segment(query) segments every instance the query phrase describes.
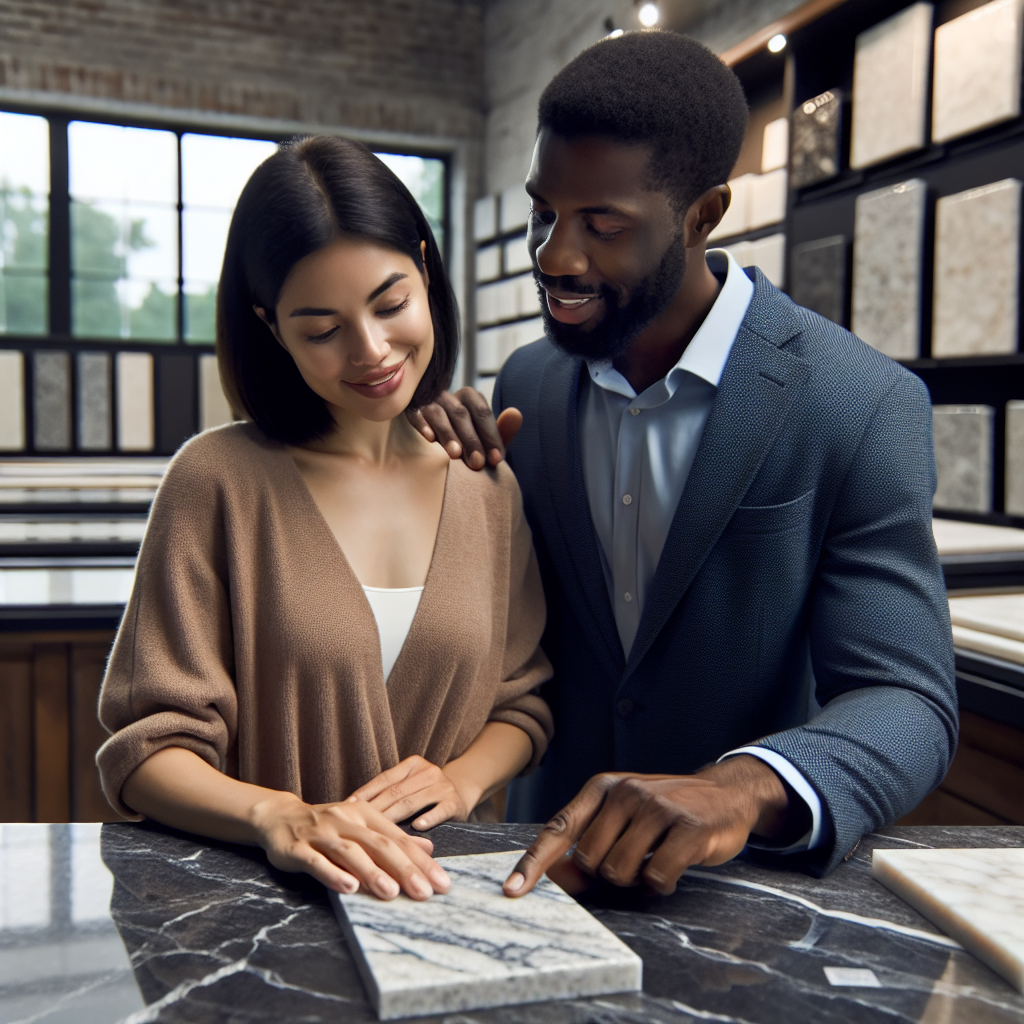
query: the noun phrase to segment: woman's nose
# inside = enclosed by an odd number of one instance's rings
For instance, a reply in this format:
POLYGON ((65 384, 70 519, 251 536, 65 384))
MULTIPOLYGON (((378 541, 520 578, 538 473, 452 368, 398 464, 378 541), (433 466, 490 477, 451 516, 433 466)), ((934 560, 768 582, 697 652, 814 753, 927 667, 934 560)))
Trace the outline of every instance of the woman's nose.
POLYGON ((391 353, 391 347, 383 333, 378 329, 379 325, 371 323, 357 325, 349 334, 347 347, 349 358, 353 365, 361 367, 373 367, 382 362, 391 353))

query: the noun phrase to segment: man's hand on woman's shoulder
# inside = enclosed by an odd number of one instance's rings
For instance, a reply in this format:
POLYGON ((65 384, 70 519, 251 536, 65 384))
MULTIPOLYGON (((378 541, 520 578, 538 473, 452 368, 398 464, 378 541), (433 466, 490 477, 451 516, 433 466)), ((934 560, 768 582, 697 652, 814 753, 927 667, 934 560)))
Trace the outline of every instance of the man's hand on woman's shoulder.
POLYGON ((488 465, 495 466, 504 458, 506 448, 521 427, 523 418, 518 409, 510 408, 504 410, 496 419, 486 398, 476 390, 467 386, 454 393, 444 391, 435 402, 407 413, 408 420, 429 441, 439 443, 453 460, 461 457, 469 468, 479 470, 488 465))

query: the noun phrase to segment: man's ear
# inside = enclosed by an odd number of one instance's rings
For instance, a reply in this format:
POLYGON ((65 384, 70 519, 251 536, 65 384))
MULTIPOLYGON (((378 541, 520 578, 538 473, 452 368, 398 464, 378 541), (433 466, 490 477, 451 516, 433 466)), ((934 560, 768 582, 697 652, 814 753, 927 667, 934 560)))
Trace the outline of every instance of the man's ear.
POLYGON ((426 261, 426 256, 427 244, 425 240, 421 240, 420 248, 422 265, 422 271, 426 285, 429 289, 430 279, 426 261))
POLYGON ((723 218, 731 203, 732 193, 728 183, 711 188, 695 201, 687 212, 685 226, 686 246, 691 247, 707 243, 709 235, 723 218))
POLYGON ((276 322, 271 320, 265 308, 254 305, 253 309, 256 314, 267 326, 279 344, 285 349, 285 346, 279 332, 276 322))

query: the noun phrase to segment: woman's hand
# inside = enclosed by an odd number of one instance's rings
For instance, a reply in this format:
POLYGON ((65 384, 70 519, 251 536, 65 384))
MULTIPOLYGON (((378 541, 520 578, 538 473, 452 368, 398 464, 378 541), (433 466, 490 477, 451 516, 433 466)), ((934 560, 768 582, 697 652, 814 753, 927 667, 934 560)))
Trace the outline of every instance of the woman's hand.
POLYGON ((353 792, 352 797, 364 801, 391 822, 402 821, 428 807, 432 808, 412 821, 412 827, 418 830, 427 830, 447 820, 465 821, 483 795, 459 770, 457 759, 442 769, 418 755, 413 755, 400 762, 397 766, 382 773, 366 784, 353 792))
POLYGON ((425 900, 436 892, 448 892, 450 882, 445 872, 430 856, 433 846, 426 838, 408 836, 374 806, 352 795, 345 802, 316 805, 305 804, 293 794, 276 793, 253 807, 252 820, 261 844, 273 866, 288 871, 305 871, 329 888, 345 893, 355 892, 360 886, 382 899, 391 900, 402 891, 415 900, 425 900))

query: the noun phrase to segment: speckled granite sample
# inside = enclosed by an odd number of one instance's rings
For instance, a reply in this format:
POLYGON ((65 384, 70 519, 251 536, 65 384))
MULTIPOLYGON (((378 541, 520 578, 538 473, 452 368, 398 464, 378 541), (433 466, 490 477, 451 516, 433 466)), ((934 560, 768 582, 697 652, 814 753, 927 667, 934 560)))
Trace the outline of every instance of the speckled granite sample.
POLYGON ((856 202, 853 272, 851 330, 865 341, 894 359, 910 359, 920 356, 921 312, 921 294, 927 187, 922 179, 911 180, 860 195, 856 202))
POLYGON ((35 448, 44 451, 64 451, 71 449, 71 368, 69 352, 38 350, 33 355, 33 431, 35 448))
POLYGON ((850 166, 854 168, 866 167, 922 147, 926 141, 926 108, 928 95, 933 8, 930 3, 916 3, 858 35, 855 46, 850 166))
POLYGON ((871 869, 875 877, 1003 977, 1024 993, 1024 849, 947 849, 943 850, 875 850, 871 869))
POLYGON ((938 143, 1019 116, 1021 108, 1022 28, 1024 21, 1024 0, 994 0, 938 27, 935 32, 933 91, 932 136, 938 143))
POLYGON ((808 100, 795 109, 792 115, 790 172, 792 188, 800 188, 834 177, 840 171, 842 131, 842 92, 835 88, 808 100))
POLYGON ((559 998, 571 998, 640 990, 642 979, 642 960, 554 883, 546 879, 531 893, 518 901, 504 897, 500 887, 520 857, 514 852, 473 855, 440 859, 453 882, 450 892, 420 903, 401 896, 387 903, 365 893, 330 896, 375 1008, 383 1021, 417 1014, 459 1011, 559 998))
POLYGON ((840 325, 844 324, 847 259, 847 241, 844 236, 838 235, 818 239, 795 246, 792 251, 789 294, 795 303, 806 307, 840 325))
POLYGON ((932 408, 935 455, 938 481, 933 503, 934 508, 983 513, 992 511, 993 465, 993 433, 994 411, 990 406, 937 405, 932 408))
POLYGON ((1021 181, 1006 179, 939 199, 936 206, 936 225, 932 351, 934 357, 1005 354, 1017 352, 1020 263, 1021 181))
POLYGON ((1008 514, 1024 516, 1024 401, 1011 401, 1006 404, 1005 458, 1005 494, 1004 511, 1008 514))
POLYGON ((112 448, 112 425, 111 358, 108 352, 82 352, 77 355, 77 389, 78 447, 83 450, 105 450, 112 448))

